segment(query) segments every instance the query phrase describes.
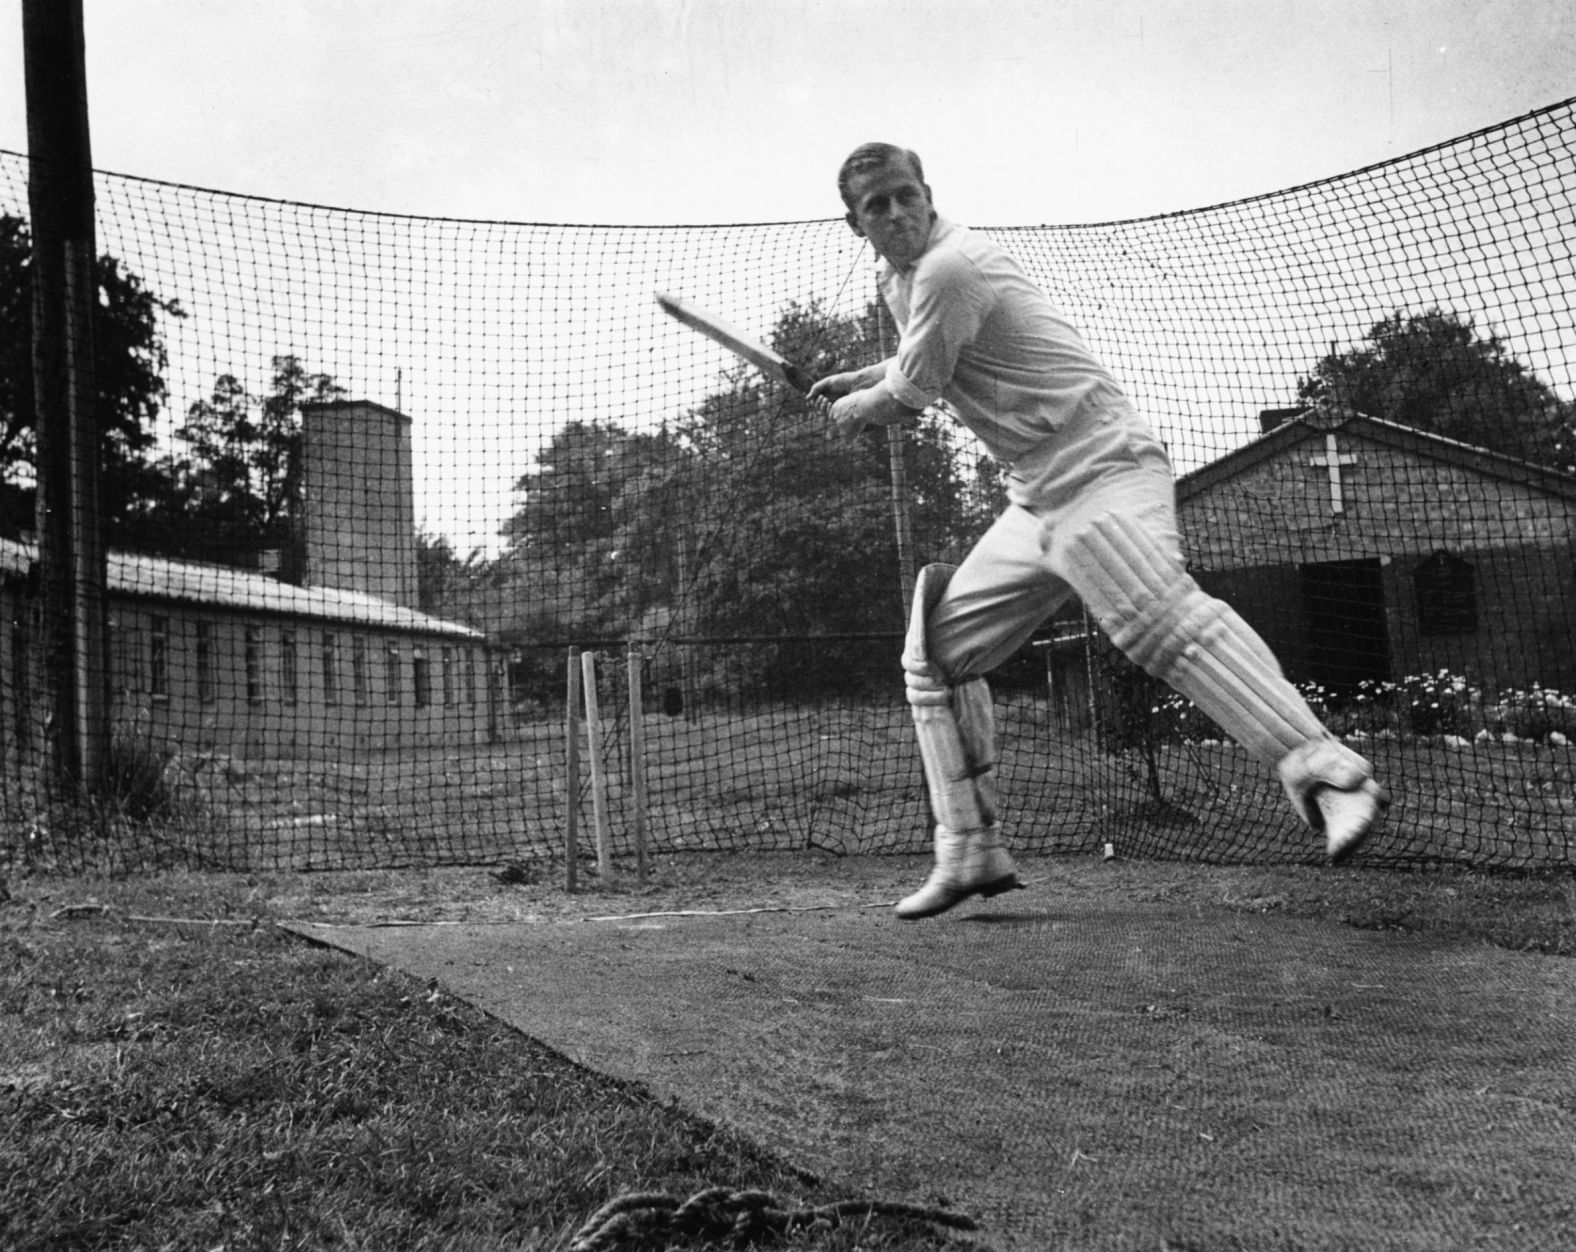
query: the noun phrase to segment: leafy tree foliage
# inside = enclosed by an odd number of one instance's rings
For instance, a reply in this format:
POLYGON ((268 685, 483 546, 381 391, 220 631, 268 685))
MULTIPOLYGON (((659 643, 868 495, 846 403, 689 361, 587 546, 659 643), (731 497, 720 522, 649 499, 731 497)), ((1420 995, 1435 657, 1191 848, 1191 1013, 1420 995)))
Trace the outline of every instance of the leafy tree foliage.
MULTIPOLYGON (((300 403, 341 397, 344 393, 328 375, 311 373, 294 356, 275 356, 269 393, 253 397, 233 374, 220 376, 209 399, 192 404, 177 435, 184 443, 181 451, 160 453, 154 424, 169 396, 164 376, 168 363, 159 318, 187 316, 177 302, 160 299, 114 257, 105 255, 95 266, 99 296, 93 330, 99 417, 104 438, 103 503, 107 539, 112 547, 229 561, 265 548, 291 548, 301 499, 300 403)), ((4 503, 3 530, 11 534, 32 526, 36 450, 31 342, 32 309, 30 233, 24 220, 0 214, 0 499, 4 503)))
POLYGON ((473 588, 486 581, 486 567, 479 550, 474 550, 464 559, 459 558, 447 538, 418 530, 416 539, 417 587, 417 607, 422 612, 481 625, 481 619, 469 602, 473 588))
MULTIPOLYGON (((887 433, 873 430, 850 444, 830 438, 826 421, 791 390, 741 365, 692 410, 652 431, 630 431, 615 423, 573 421, 562 427, 515 486, 523 503, 506 526, 503 584, 519 592, 503 628, 517 639, 541 643, 637 636, 759 640, 759 644, 709 650, 707 684, 730 693, 780 687, 784 674, 805 668, 784 663, 776 640, 899 631, 903 624, 887 433)), ((993 490, 983 494, 959 475, 945 417, 928 417, 908 432, 905 465, 917 563, 953 553, 993 515, 1000 503, 994 470, 970 467, 993 490)), ((816 304, 785 308, 770 336, 774 347, 815 376, 879 359, 883 330, 875 306, 858 318, 834 318, 816 304)), ((841 686, 858 679, 871 651, 847 640, 816 645, 815 683, 841 686)), ((890 644, 880 647, 883 676, 890 679, 890 644)))
MULTIPOLYGON (((127 528, 165 496, 167 479, 154 459, 154 423, 168 395, 163 377, 168 357, 159 329, 160 316, 185 317, 178 303, 160 299, 113 256, 100 256, 94 269, 99 294, 93 328, 99 423, 105 439, 104 514, 111 544, 119 543, 127 528)), ((4 505, 0 529, 10 533, 31 528, 34 504, 35 441, 32 321, 31 237, 25 220, 0 213, 0 496, 4 505)))
POLYGON ((1542 464, 1576 470, 1576 411, 1509 354, 1498 336, 1480 334, 1471 321, 1436 308, 1420 314, 1395 313, 1370 327, 1364 346, 1322 357, 1310 376, 1299 381, 1298 398, 1309 403, 1323 399, 1341 407, 1542 464))
POLYGON ((536 469, 516 481, 523 505, 504 527, 512 581, 552 593, 529 597, 513 623, 517 632, 563 639, 628 634, 630 622, 638 621, 652 600, 671 595, 673 572, 662 538, 673 533, 672 498, 663 488, 687 452, 666 430, 651 434, 628 431, 613 423, 572 421, 561 428, 537 458, 536 469))
POLYGON ((342 398, 346 392, 329 375, 310 372, 293 354, 273 357, 269 392, 254 396, 233 374, 220 375, 209 397, 189 405, 185 423, 175 432, 184 450, 167 461, 167 493, 144 521, 142 539, 165 554, 233 562, 266 549, 292 550, 298 541, 304 469, 300 409, 304 403, 342 398))

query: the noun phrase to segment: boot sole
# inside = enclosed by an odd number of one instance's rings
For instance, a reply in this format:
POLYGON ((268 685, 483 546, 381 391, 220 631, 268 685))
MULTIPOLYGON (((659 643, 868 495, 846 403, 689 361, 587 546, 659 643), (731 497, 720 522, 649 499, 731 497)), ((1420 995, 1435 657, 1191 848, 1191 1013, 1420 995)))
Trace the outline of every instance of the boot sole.
POLYGON ((1375 810, 1371 821, 1358 833, 1346 842, 1335 852, 1327 854, 1326 864, 1330 866, 1338 866, 1349 860, 1383 822, 1391 805, 1391 800, 1387 791, 1381 787, 1375 797, 1375 810))
POLYGON ((905 913, 900 910, 896 913, 900 920, 921 920, 941 914, 974 896, 989 898, 1014 890, 1023 889, 1024 885, 1014 873, 968 889, 953 892, 935 906, 924 910, 905 913))
POLYGON ((1014 873, 1005 876, 975 889, 974 893, 984 898, 990 898, 1014 890, 1024 889, 1024 885, 1014 873))

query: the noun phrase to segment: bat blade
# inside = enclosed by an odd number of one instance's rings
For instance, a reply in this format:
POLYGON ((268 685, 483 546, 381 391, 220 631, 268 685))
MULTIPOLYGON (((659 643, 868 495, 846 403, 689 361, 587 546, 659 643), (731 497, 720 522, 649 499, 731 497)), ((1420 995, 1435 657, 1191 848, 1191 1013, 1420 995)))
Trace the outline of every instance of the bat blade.
POLYGON ((810 384, 800 368, 756 338, 686 301, 665 293, 658 293, 656 299, 665 312, 677 320, 716 342, 769 375, 779 379, 800 393, 807 392, 810 384))

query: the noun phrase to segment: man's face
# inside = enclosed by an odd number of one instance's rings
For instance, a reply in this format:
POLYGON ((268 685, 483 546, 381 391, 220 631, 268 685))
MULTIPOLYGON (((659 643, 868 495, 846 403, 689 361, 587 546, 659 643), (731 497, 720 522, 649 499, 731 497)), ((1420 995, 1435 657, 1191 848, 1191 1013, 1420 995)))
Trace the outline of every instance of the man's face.
POLYGON ((852 203, 848 220, 855 233, 869 240, 878 254, 897 268, 908 268, 924 253, 936 215, 928 186, 919 181, 909 164, 904 162, 894 162, 855 176, 849 185, 852 203))

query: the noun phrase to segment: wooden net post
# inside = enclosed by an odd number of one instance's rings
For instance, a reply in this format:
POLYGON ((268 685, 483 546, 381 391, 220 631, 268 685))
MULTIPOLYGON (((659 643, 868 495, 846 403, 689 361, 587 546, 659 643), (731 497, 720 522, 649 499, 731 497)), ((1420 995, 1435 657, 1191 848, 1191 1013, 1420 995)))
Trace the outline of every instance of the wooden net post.
POLYGON ((615 874, 610 840, 607 784, 599 710, 595 653, 586 650, 581 657, 585 695, 587 746, 591 778, 598 861, 598 872, 603 882, 611 882, 615 874))
POLYGON ((566 811, 565 816, 565 889, 572 894, 577 888, 579 780, 580 711, 582 698, 581 683, 581 650, 577 647, 570 647, 568 655, 567 690, 566 709, 565 780, 566 811))
POLYGON ((647 829, 647 797, 644 748, 642 657, 639 646, 631 640, 628 649, 627 659, 628 673, 630 741, 630 764, 632 785, 634 838, 636 847, 638 882, 646 882, 648 874, 647 829))

